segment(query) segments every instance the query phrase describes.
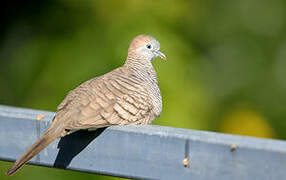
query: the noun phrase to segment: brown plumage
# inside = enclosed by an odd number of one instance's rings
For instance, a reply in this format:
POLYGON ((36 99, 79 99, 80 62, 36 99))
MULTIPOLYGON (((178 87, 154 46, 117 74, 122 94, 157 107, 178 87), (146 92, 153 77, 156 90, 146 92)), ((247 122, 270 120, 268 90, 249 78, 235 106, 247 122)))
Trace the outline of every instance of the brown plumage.
POLYGON ((53 120, 52 124, 42 136, 21 156, 7 172, 7 175, 11 175, 14 173, 28 161, 36 155, 53 141, 60 137, 62 137, 69 133, 82 129, 95 129, 114 125, 137 124, 151 124, 154 119, 161 114, 162 108, 162 103, 160 91, 157 80, 155 71, 151 63, 152 60, 157 57, 166 58, 164 54, 160 52, 160 44, 153 37, 146 35, 139 35, 133 39, 129 47, 126 61, 124 65, 108 73, 85 82, 73 90, 69 92, 63 102, 58 106, 56 115, 53 120))

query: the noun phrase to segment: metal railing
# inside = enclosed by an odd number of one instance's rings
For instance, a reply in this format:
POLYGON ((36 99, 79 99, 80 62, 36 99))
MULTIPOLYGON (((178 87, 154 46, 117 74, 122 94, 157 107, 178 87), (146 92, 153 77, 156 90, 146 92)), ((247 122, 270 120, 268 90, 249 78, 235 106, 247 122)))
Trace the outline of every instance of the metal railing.
MULTIPOLYGON (((144 179, 218 179, 222 180, 265 179, 286 179, 286 142, 284 141, 239 136, 217 133, 158 126, 133 126, 116 126, 94 131, 78 131, 56 141, 49 146, 29 162, 30 164, 67 169, 86 172, 122 177, 144 179)), ((42 111, 4 106, 0 106, 0 160, 9 161, 14 161, 34 142, 35 142, 49 125, 54 114, 53 112, 42 111)))

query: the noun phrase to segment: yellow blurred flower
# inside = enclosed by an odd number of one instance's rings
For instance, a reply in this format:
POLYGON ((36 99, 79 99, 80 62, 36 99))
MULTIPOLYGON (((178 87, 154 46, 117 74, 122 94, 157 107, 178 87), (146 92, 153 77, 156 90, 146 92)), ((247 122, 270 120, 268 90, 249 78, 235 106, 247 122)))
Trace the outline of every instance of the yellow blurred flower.
POLYGON ((275 135, 273 130, 263 115, 256 111, 249 109, 236 109, 226 114, 222 122, 220 129, 220 131, 226 133, 243 135, 259 137, 270 138, 275 138, 275 135))

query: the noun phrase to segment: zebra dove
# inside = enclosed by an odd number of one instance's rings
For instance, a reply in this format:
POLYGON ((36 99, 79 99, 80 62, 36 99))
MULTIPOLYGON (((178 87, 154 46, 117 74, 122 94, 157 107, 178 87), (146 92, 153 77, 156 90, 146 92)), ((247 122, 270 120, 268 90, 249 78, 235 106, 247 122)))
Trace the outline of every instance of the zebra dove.
POLYGON ((166 60, 166 56, 160 51, 160 45, 158 41, 151 36, 145 35, 139 35, 133 39, 129 47, 127 57, 124 65, 104 75, 88 80, 73 90, 69 92, 65 99, 59 105, 55 116, 50 126, 42 136, 21 156, 7 172, 7 175, 11 175, 14 173, 28 161, 36 155, 53 141, 70 133, 82 129, 95 129, 114 125, 141 124, 151 124, 153 120, 161 114, 162 108, 162 101, 155 70, 154 69, 151 62, 154 58, 159 57, 166 60))

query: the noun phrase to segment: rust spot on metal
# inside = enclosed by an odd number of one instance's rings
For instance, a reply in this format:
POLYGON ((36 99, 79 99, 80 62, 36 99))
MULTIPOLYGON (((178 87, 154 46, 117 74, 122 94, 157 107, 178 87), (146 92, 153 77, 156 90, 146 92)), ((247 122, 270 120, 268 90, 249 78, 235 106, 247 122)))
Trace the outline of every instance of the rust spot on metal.
POLYGON ((188 167, 189 165, 189 158, 187 157, 183 159, 183 163, 184 167, 188 167))
POLYGON ((235 151, 237 149, 237 145, 235 144, 231 144, 229 148, 231 152, 235 151))
POLYGON ((44 114, 38 114, 37 118, 35 119, 40 120, 43 118, 47 116, 44 114))

